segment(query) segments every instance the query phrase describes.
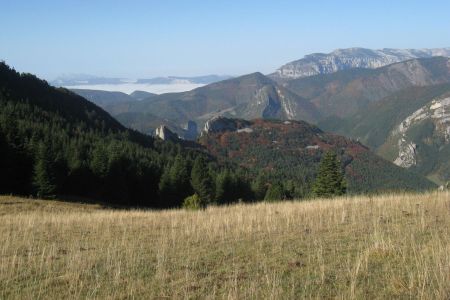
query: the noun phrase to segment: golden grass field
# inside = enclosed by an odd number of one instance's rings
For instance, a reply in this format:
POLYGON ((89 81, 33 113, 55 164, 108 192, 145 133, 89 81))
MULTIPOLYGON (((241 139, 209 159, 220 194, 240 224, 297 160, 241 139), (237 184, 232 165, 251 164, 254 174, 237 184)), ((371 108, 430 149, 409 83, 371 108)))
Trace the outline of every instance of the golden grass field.
POLYGON ((397 298, 450 299, 450 194, 446 192, 426 194, 405 194, 370 197, 355 197, 299 202, 265 203, 224 207, 211 207, 204 211, 169 210, 165 211, 113 210, 94 205, 35 200, 4 196, 0 198, 0 299, 101 298, 114 299, 133 298, 156 299, 171 298, 225 298, 229 299, 330 298, 350 299, 397 298))

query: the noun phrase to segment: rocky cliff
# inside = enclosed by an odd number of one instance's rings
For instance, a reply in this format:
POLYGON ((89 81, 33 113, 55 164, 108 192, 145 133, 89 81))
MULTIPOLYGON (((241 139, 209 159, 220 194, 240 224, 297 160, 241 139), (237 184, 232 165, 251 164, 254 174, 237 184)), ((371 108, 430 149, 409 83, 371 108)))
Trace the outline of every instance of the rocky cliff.
POLYGON ((155 134, 156 136, 165 141, 176 141, 180 139, 177 134, 176 134, 170 130, 167 126, 163 125, 161 125, 156 129, 155 134))
POLYGON ((273 79, 278 80, 294 79, 321 74, 328 74, 343 70, 354 68, 377 68, 394 63, 416 58, 424 58, 436 56, 441 56, 450 57, 450 48, 426 49, 421 49, 417 50, 413 49, 388 49, 374 50, 362 48, 350 48, 348 49, 339 49, 327 54, 323 53, 318 53, 307 55, 303 58, 284 65, 278 69, 274 73, 270 75, 273 79))

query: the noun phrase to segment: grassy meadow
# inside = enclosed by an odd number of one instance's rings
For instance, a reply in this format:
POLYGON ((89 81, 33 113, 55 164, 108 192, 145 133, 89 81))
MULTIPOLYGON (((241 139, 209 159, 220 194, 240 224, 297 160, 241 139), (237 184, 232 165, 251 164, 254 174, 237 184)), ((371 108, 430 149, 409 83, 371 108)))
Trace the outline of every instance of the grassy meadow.
POLYGON ((337 298, 342 299, 397 298, 450 299, 450 193, 446 192, 425 194, 402 194, 371 197, 354 197, 296 202, 245 204, 223 207, 211 207, 203 211, 168 210, 156 211, 108 209, 97 205, 34 200, 5 196, 0 197, 0 299, 101 298, 113 299, 136 298, 154 299, 195 298, 259 299, 300 298, 337 298))

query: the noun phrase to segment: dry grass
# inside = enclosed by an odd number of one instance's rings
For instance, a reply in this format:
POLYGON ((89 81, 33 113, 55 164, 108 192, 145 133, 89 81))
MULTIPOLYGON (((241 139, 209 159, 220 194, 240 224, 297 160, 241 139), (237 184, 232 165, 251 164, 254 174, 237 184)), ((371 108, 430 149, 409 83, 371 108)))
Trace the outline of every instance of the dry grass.
POLYGON ((176 210, 163 212, 106 210, 94 205, 82 205, 4 197, 0 197, 0 298, 28 298, 32 299, 67 298, 257 298, 404 298, 449 299, 450 292, 450 193, 431 193, 422 195, 392 195, 270 204, 241 205, 213 208, 198 212, 176 210))

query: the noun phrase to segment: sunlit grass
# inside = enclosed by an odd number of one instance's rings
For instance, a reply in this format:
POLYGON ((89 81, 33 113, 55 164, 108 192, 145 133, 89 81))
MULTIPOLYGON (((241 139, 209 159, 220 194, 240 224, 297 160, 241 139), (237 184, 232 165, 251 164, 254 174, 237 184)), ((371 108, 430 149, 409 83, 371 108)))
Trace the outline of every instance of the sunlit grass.
POLYGON ((398 298, 449 299, 450 292, 450 193, 384 195, 376 197, 358 197, 302 202, 264 203, 223 207, 211 207, 204 211, 148 211, 103 209, 99 206, 6 197, 0 197, 0 298, 27 298, 31 299, 68 298, 266 298, 398 298))

